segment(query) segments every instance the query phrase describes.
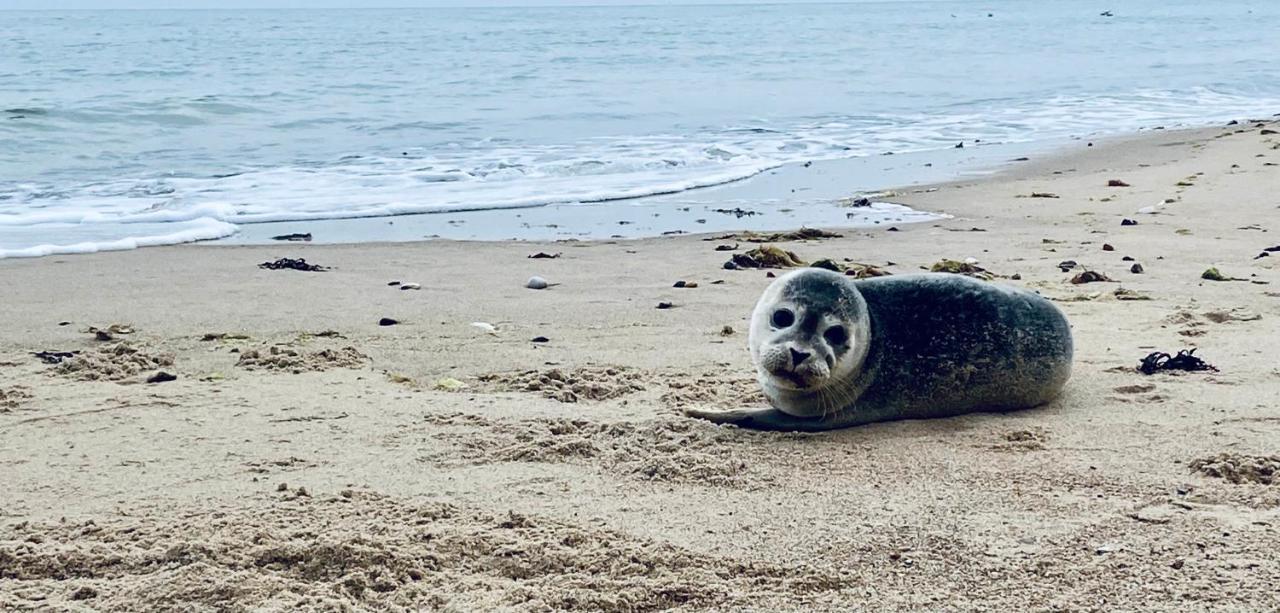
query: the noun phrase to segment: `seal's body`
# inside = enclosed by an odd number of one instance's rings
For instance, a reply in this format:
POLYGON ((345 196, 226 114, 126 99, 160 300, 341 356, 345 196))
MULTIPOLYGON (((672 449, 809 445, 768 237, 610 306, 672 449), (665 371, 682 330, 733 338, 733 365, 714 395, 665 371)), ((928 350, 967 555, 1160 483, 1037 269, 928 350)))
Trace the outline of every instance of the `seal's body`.
POLYGON ((952 274, 920 274, 853 280, 828 270, 809 268, 784 275, 766 290, 753 311, 749 344, 760 382, 773 409, 689 413, 693 416, 748 428, 775 430, 819 431, 890 420, 944 417, 976 412, 1003 411, 1034 407, 1056 398, 1070 375, 1072 352, 1071 332, 1063 312, 1047 300, 1028 291, 952 274))

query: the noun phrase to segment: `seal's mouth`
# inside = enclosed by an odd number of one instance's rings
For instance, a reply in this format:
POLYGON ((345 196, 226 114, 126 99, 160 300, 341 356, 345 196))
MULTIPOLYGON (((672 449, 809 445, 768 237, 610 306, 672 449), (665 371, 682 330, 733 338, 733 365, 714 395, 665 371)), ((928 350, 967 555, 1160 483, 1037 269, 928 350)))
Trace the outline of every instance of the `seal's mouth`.
POLYGON ((778 383, 786 383, 781 387, 788 387, 795 390, 804 390, 813 387, 813 383, 796 373, 788 370, 771 371, 770 374, 778 383))

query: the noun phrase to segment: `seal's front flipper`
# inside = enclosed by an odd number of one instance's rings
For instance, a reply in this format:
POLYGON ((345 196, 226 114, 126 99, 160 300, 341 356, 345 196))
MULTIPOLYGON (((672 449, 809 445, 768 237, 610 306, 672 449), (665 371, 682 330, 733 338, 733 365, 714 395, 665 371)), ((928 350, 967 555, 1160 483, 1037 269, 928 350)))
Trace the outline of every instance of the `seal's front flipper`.
POLYGON ((828 420, 796 417, 771 408, 770 409, 718 411, 685 410, 685 414, 690 417, 707 420, 720 425, 732 425, 746 429, 773 431, 791 431, 812 432, 829 430, 836 426, 828 420))

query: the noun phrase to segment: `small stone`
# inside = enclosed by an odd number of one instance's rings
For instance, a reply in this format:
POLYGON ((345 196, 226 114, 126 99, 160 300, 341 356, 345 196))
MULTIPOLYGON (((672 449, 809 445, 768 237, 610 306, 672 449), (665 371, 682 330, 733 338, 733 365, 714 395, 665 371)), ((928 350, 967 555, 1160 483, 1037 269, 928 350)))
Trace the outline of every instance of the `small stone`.
POLYGON ((1116 249, 1112 245, 1104 243, 1102 246, 1102 250, 1105 251, 1113 251, 1116 249))
POLYGON ((732 336, 735 332, 732 326, 726 325, 722 327, 720 332, 721 336, 732 336))
POLYGON ((531 339, 531 342, 536 343, 547 343, 551 340, 544 336, 538 336, 531 339))
POLYGON ((675 306, 670 302, 664 302, 659 302, 656 308, 664 310, 673 308, 675 306))
POLYGON ((1185 564, 1185 559, 1179 558, 1170 563, 1170 567, 1176 570, 1183 568, 1185 564))
POLYGON ((1130 267, 1130 272, 1134 274, 1142 274, 1144 271, 1144 269, 1140 263, 1135 263, 1130 267))
POLYGON ((278 484, 276 488, 277 493, 278 492, 284 492, 288 490, 288 486, 287 483, 283 482, 279 484, 278 484))
POLYGON ((1110 179, 1107 184, 1108 187, 1130 187, 1130 184, 1122 180, 1118 179, 1110 179))
POLYGON ((153 384, 173 381, 179 378, 175 375, 164 371, 159 371, 146 379, 147 384, 153 384))
POLYGON ((92 586, 81 586, 74 591, 69 597, 72 601, 86 600, 96 598, 99 594, 92 586))
POLYGON ((1134 261, 1134 258, 1130 256, 1124 256, 1123 258, 1122 256, 1122 261, 1134 261))
POLYGON ((383 317, 378 322, 378 326, 393 326, 399 323, 397 320, 391 318, 383 317))
POLYGON ((533 276, 526 282, 526 287, 530 289, 539 290, 545 289, 550 286, 547 281, 541 277, 537 276, 533 276))
POLYGON ((420 290, 421 288, 420 284, 416 283, 405 283, 400 286, 400 290, 420 290))
POLYGON ((1132 219, 1124 218, 1121 222, 1121 226, 1133 226, 1138 225, 1138 222, 1132 219))
POLYGON ((767 272, 766 275, 767 278, 776 278, 776 277, 775 273, 771 272, 767 272))
POLYGON ((685 288, 687 284, 685 281, 681 280, 676 282, 673 286, 675 288, 685 288))

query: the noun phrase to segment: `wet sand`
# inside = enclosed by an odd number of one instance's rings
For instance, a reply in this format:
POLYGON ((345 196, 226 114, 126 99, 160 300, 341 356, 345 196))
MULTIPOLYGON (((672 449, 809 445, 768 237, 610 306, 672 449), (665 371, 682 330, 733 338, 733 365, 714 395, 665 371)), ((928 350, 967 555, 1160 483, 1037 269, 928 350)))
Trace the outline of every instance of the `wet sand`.
POLYGON ((1000 279, 1054 298, 1070 316, 1076 340, 1075 373, 1062 399, 1026 412, 878 425, 817 435, 752 433, 685 419, 683 408, 728 408, 760 404, 745 345, 746 315, 769 280, 764 270, 726 271, 716 245, 748 242, 697 235, 603 242, 194 245, 82 256, 0 261, 6 327, 0 350, 0 608, 20 610, 663 610, 1269 610, 1280 608, 1280 408, 1280 250, 1280 172, 1280 137, 1250 123, 1226 128, 1144 134, 1030 159, 994 176, 899 191, 894 201, 953 216, 943 221, 841 232, 842 238, 778 243, 806 260, 846 258, 900 274, 971 256, 1000 279), (1219 371, 1144 375, 1134 368, 1145 354, 1192 348, 1219 371), (312 273, 256 267, 281 257, 300 257, 333 269, 312 273), (45 364, 32 351, 80 352, 60 364, 45 364), (1101 272, 1114 282, 1070 283, 1082 269, 1101 272), (535 273, 557 285, 539 292, 523 288, 535 273), (100 341, 88 329, 127 323, 100 341), (166 383, 142 383, 161 369, 178 377, 166 383), (1208 267, 1239 281, 1205 281, 1208 267), (419 283, 421 290, 400 290, 392 281, 419 283))

